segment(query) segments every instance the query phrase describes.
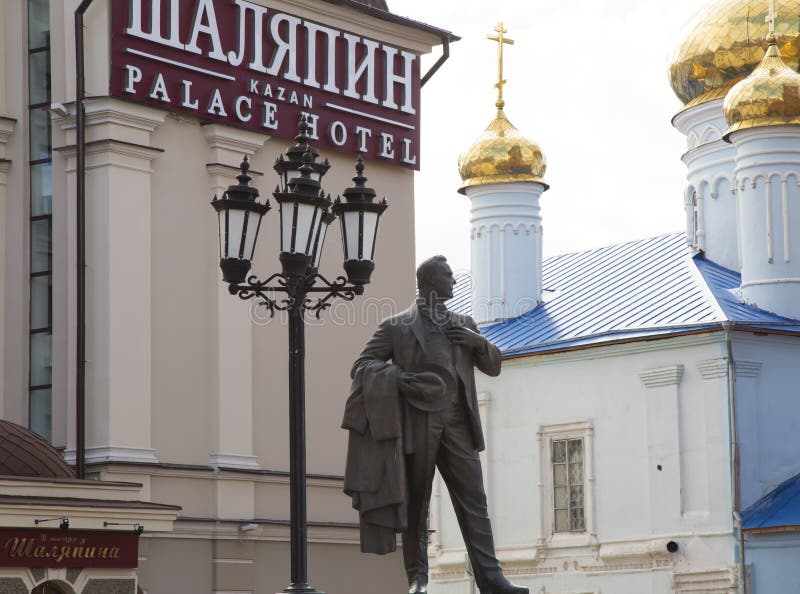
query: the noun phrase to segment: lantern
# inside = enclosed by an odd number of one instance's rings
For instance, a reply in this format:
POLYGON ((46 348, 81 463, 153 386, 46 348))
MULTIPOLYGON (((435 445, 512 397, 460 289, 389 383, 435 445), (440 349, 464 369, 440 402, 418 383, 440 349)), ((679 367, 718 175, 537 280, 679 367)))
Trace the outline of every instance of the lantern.
POLYGON ((356 285, 364 285, 369 283, 374 267, 374 249, 379 219, 388 206, 385 198, 379 203, 373 202, 376 195, 374 189, 365 186, 367 179, 363 174, 365 168, 363 160, 360 156, 356 165, 356 175, 353 179, 355 186, 348 188, 343 192, 345 201, 338 198, 333 207, 334 213, 340 217, 344 256, 344 267, 350 282, 356 285))
POLYGON ((255 201, 259 194, 258 190, 249 185, 252 178, 248 175, 250 165, 246 155, 241 165, 241 173, 237 178, 239 184, 230 186, 219 200, 216 195, 211 203, 218 214, 220 259, 220 265, 223 275, 223 280, 231 284, 243 283, 250 268, 263 215, 270 210, 269 203, 261 204, 255 201))
POLYGON ((318 244, 319 234, 323 226, 323 214, 331 205, 330 198, 325 195, 315 174, 314 154, 310 149, 303 154, 303 163, 299 169, 299 176, 289 180, 287 187, 282 191, 277 187, 273 195, 280 205, 281 243, 280 259, 284 275, 291 277, 301 277, 306 275, 311 264, 315 249, 318 244))

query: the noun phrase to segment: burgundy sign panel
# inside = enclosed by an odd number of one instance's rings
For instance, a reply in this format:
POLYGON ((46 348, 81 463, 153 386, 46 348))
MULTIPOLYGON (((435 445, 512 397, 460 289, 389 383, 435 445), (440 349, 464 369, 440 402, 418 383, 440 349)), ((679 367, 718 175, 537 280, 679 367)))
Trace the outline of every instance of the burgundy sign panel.
POLYGON ((25 529, 1 528, 0 533, 0 567, 56 568, 65 567, 94 568, 136 568, 138 564, 138 535, 133 532, 25 529))
POLYGON ((112 3, 111 35, 112 53, 110 95, 118 98, 288 139, 295 137, 300 114, 307 114, 316 146, 351 154, 358 154, 413 169, 419 169, 420 107, 420 57, 412 52, 274 9, 267 0, 117 0, 112 3))

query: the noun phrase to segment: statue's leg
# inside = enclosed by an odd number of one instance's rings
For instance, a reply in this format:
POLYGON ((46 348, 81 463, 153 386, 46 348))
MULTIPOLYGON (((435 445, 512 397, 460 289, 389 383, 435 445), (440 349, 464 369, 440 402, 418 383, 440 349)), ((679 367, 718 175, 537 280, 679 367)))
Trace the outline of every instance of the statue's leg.
POLYGON ((406 466, 408 525, 402 536, 404 563, 410 586, 417 583, 417 589, 424 589, 428 576, 427 541, 428 531, 427 520, 438 445, 442 430, 441 416, 437 413, 429 413, 410 408, 411 424, 413 429, 414 451, 406 456, 406 466))
POLYGON ((490 584, 504 579, 496 556, 479 455, 475 449, 462 406, 449 409, 437 459, 437 466, 448 489, 465 543, 478 587, 483 591, 490 584))

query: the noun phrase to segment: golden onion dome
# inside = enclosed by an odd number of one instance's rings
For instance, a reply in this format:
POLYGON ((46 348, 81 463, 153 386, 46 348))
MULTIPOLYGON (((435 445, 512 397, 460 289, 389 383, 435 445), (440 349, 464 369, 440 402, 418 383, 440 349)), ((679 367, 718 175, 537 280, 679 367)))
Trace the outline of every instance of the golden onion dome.
MULTIPOLYGON (((766 41, 768 26, 765 19, 770 6, 766 0, 715 0, 699 13, 689 26, 689 32, 677 49, 669 69, 672 88, 680 99, 689 107, 724 97, 727 89, 751 73, 764 56, 768 45, 766 41)), ((800 23, 796 15, 800 14, 800 0, 777 0, 778 13, 782 15, 793 15, 791 19, 783 18, 777 23, 776 37, 778 46, 787 65, 796 71, 800 66, 800 23)))
POLYGON ((458 165, 463 184, 458 192, 465 194, 467 188, 498 183, 534 182, 543 184, 547 190, 549 186, 543 179, 546 169, 546 159, 540 147, 535 143, 525 138, 510 122, 506 117, 502 107, 498 107, 497 116, 469 149, 460 156, 458 165))
POLYGON ((724 114, 729 127, 725 135, 726 139, 733 132, 750 128, 791 124, 800 124, 800 75, 792 68, 786 65, 773 37, 763 59, 753 72, 745 79, 736 84, 725 97, 723 108, 724 114))

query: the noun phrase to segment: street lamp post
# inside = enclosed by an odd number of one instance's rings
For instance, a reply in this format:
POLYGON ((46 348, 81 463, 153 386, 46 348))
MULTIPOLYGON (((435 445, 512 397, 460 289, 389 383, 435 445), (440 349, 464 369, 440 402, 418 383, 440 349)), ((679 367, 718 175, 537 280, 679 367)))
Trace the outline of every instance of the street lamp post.
POLYGON ((321 181, 330 166, 327 160, 318 164, 319 153, 310 143, 307 120, 302 117, 295 145, 277 159, 274 167, 281 179, 273 195, 280 208, 280 260, 283 272, 274 274, 262 281, 255 276, 248 276, 263 216, 271 209, 269 203, 258 203, 258 190, 250 186, 249 163, 245 156, 237 184, 230 186, 221 198, 214 197, 212 204, 219 217, 220 267, 231 294, 245 300, 255 298, 274 316, 276 311, 286 311, 289 324, 290 501, 291 583, 283 592, 304 594, 317 593, 308 583, 307 553, 305 401, 305 314, 312 311, 318 318, 335 297, 350 301, 362 294, 374 268, 373 256, 379 218, 387 207, 386 199, 376 203, 374 190, 366 186, 363 161, 359 156, 353 186, 343 191, 344 201, 338 198, 334 204, 322 189, 321 181), (341 224, 346 275, 329 281, 319 273, 319 265, 327 228, 338 216, 341 224))

